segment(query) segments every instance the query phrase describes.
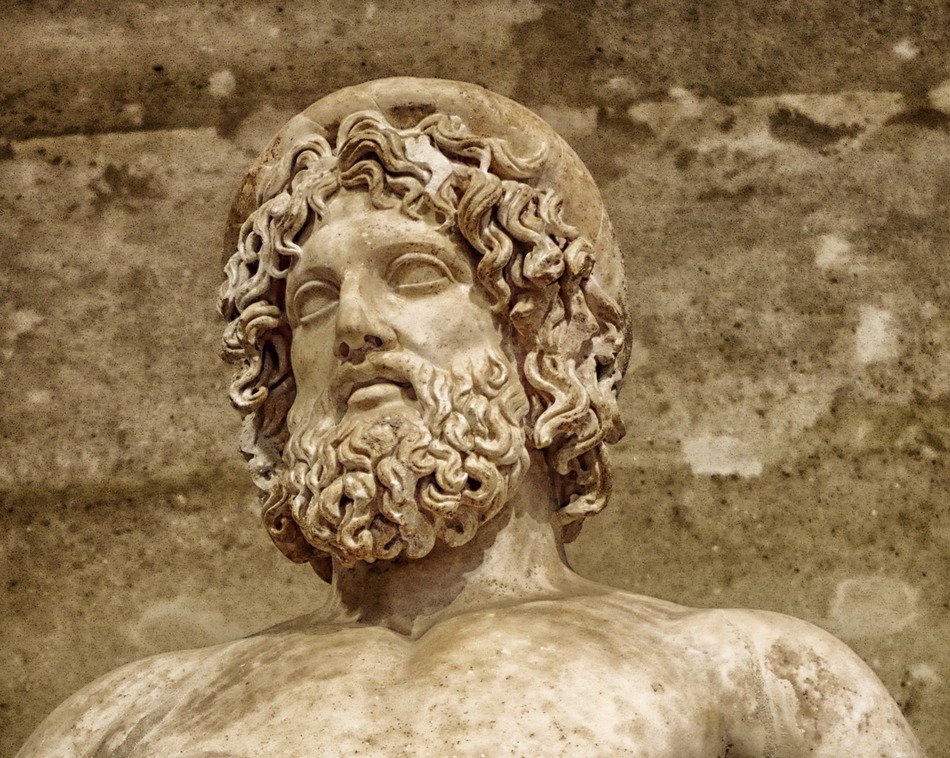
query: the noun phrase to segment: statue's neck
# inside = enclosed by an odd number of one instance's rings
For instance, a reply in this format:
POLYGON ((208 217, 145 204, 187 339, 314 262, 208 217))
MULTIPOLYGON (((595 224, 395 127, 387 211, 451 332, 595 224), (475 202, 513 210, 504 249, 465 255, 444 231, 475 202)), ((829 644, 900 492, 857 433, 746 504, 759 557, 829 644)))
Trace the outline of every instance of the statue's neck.
POLYGON ((333 592, 340 611, 355 623, 378 625, 415 637, 440 621, 460 613, 534 599, 558 597, 575 592, 586 583, 570 570, 565 558, 562 543, 550 521, 555 505, 544 464, 537 455, 532 455, 532 464, 516 494, 496 516, 480 528, 473 539, 464 545, 452 548, 440 543, 424 558, 412 560, 381 561, 347 568, 335 563, 333 571, 333 592))

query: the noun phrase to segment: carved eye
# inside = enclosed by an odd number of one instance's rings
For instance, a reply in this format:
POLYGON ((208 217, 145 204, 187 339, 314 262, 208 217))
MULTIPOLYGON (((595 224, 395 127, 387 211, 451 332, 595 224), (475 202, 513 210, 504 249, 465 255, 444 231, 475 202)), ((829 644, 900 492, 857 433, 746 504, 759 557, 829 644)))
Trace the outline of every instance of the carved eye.
POLYGON ((293 312, 300 324, 304 324, 315 320, 325 315, 337 305, 339 294, 338 289, 330 282, 323 280, 315 280, 307 283, 298 289, 293 298, 293 312))
POLYGON ((391 286, 400 293, 413 295, 434 293, 457 281, 448 267, 438 258, 432 255, 424 253, 408 253, 399 257, 390 265, 387 278, 391 286))

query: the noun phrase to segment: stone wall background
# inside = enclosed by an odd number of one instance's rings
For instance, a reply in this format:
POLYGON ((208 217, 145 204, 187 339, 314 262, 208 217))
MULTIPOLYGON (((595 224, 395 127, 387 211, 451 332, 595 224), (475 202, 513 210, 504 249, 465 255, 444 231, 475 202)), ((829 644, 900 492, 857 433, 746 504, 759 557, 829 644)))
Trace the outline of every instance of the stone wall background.
POLYGON ((284 119, 335 88, 378 76, 409 74, 473 80, 526 103, 550 120, 587 161, 604 193, 627 259, 636 344, 622 399, 630 434, 615 450, 617 485, 613 505, 588 525, 570 552, 577 570, 591 578, 687 604, 768 608, 808 619, 840 636, 872 666, 898 700, 931 755, 950 755, 948 547, 950 412, 950 70, 947 10, 943 2, 798 1, 583 3, 422 0, 415 2, 255 3, 6 3, 0 11, 0 128, 0 381, 4 400, 0 420, 0 754, 11 755, 45 714, 82 684, 130 659, 247 634, 315 605, 325 590, 308 569, 288 564, 265 538, 236 449, 238 420, 225 401, 228 372, 216 357, 221 326, 214 313, 221 231, 230 196, 252 157, 284 119))

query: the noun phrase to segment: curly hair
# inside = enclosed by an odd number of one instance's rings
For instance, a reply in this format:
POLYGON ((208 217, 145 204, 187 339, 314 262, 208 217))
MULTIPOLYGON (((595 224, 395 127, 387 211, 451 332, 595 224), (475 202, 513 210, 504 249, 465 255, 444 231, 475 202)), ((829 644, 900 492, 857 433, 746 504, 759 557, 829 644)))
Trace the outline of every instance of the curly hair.
POLYGON ((397 207, 410 218, 432 213, 443 230, 456 229, 477 255, 476 277, 512 340, 529 399, 528 440, 547 460, 559 507, 556 516, 566 541, 575 537, 584 518, 603 509, 612 484, 606 445, 624 436, 616 401, 622 371, 626 315, 623 305, 610 298, 591 276, 594 258, 590 241, 562 218, 562 201, 556 191, 536 188, 548 147, 527 158, 515 156, 505 140, 473 135, 459 117, 440 113, 424 117, 410 128, 396 128, 377 110, 354 112, 341 122, 335 135, 310 134, 297 140, 280 160, 259 176, 258 206, 241 225, 237 249, 225 265, 226 279, 220 290, 220 312, 228 322, 224 337, 224 359, 241 365, 230 387, 230 401, 244 416, 241 447, 261 492, 264 521, 273 540, 290 559, 301 562, 319 559, 290 517, 289 497, 278 475, 287 438, 286 417, 296 392, 290 360, 291 333, 284 304, 285 279, 301 250, 302 239, 328 218, 328 203, 340 189, 367 191, 374 208, 397 207))

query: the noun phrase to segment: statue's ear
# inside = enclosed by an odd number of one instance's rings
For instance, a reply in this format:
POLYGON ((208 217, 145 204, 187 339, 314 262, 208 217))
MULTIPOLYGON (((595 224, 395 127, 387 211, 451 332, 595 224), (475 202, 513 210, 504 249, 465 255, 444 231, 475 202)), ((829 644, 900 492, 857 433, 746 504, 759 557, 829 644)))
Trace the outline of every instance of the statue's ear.
POLYGON ((332 578, 332 560, 330 556, 322 553, 321 555, 310 559, 309 563, 317 575, 325 582, 330 583, 332 578))

